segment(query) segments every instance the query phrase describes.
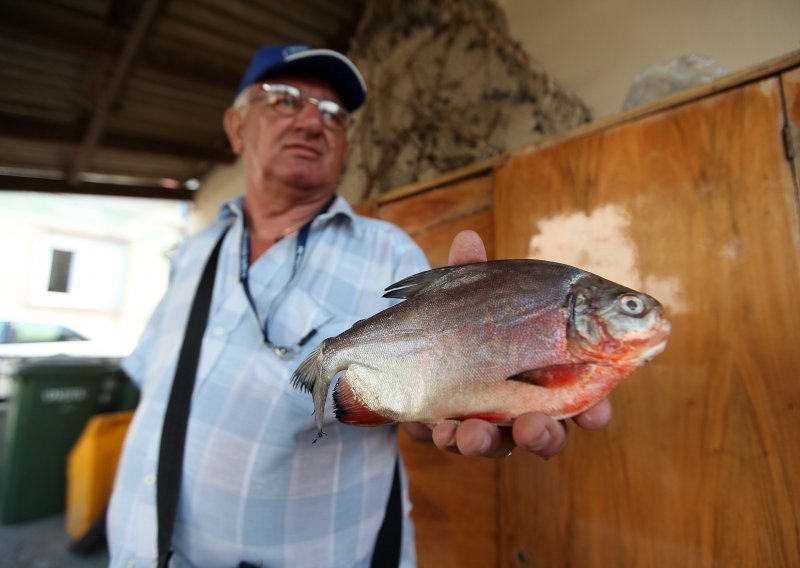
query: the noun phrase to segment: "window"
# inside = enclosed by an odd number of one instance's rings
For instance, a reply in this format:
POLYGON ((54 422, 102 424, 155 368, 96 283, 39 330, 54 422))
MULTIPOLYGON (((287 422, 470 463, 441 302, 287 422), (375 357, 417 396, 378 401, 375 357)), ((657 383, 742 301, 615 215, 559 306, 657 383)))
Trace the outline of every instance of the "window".
POLYGON ((58 292, 67 293, 69 286, 69 279, 73 253, 70 251, 53 249, 48 288, 49 292, 58 292))
POLYGON ((31 266, 30 284, 28 288, 28 301, 30 306, 105 311, 114 311, 120 308, 124 291, 127 256, 127 245, 121 241, 60 233, 48 232, 40 235, 35 241, 31 266))

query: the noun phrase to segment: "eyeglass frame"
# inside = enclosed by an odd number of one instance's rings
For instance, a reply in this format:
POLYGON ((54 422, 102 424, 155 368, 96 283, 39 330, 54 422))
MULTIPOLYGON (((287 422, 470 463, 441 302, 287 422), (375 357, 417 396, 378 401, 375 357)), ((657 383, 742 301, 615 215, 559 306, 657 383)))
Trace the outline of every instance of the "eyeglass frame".
POLYGON ((311 96, 295 86, 281 83, 262 82, 258 86, 259 92, 265 93, 267 97, 265 101, 268 107, 280 115, 289 117, 298 116, 306 107, 309 103, 317 107, 324 126, 334 132, 345 132, 349 123, 350 113, 341 103, 328 99, 321 99, 311 96), (269 101, 270 92, 280 95, 287 95, 293 99, 302 103, 299 107, 289 107, 269 101), (343 117, 341 124, 336 121, 336 114, 343 117))

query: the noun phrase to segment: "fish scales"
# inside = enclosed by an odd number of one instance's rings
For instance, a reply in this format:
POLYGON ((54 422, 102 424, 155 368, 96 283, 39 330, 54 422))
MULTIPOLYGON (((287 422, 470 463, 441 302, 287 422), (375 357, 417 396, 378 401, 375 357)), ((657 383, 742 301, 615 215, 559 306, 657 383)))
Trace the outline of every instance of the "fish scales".
POLYGON ((618 382, 663 348, 670 329, 660 304, 655 299, 569 265, 536 260, 508 260, 441 268, 415 275, 387 288, 387 297, 405 298, 404 302, 353 325, 350 329, 321 343, 296 370, 291 381, 313 394, 317 424, 321 434, 325 400, 331 381, 338 372, 346 371, 333 392, 337 418, 342 422, 367 425, 406 421, 433 423, 476 416, 506 425, 521 413, 536 410, 561 418, 573 415, 597 402, 618 382))

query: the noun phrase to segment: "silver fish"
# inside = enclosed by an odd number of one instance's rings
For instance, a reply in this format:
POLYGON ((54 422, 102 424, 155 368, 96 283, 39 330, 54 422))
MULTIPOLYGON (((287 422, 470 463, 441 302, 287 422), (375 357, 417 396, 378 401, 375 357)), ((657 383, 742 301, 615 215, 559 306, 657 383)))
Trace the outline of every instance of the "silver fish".
POLYGON ((537 260, 504 260, 440 268, 414 275, 387 288, 385 297, 404 298, 404 302, 358 322, 340 335, 325 340, 302 362, 292 376, 293 384, 313 394, 318 436, 322 436, 324 406, 330 383, 339 372, 346 371, 334 388, 334 408, 337 419, 346 424, 375 425, 409 421, 431 423, 477 417, 499 424, 509 424, 523 412, 540 411, 559 419, 576 415, 601 400, 613 387, 647 361, 664 350, 671 327, 656 299, 572 266, 537 260))

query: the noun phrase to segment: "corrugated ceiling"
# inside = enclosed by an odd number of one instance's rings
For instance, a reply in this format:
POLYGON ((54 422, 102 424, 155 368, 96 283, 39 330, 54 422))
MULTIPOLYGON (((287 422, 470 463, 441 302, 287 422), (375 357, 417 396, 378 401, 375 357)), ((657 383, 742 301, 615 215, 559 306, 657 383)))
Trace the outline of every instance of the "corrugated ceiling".
POLYGON ((24 190, 190 199, 193 193, 184 187, 187 180, 200 179, 215 165, 233 161, 221 124, 222 114, 231 101, 241 75, 254 49, 261 44, 297 42, 344 51, 364 8, 365 0, 126 0, 4 0, 0 8, 0 190, 24 190))

